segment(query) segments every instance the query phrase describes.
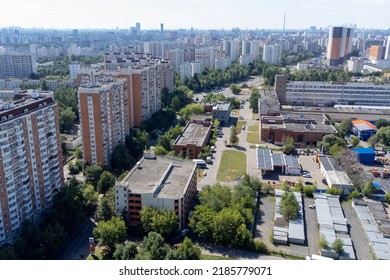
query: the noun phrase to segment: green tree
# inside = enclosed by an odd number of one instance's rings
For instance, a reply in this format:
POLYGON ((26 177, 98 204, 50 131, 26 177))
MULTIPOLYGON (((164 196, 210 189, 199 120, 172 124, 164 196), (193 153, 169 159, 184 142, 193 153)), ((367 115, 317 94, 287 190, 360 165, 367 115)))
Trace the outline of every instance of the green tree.
POLYGON ((251 95, 249 99, 250 107, 252 109, 253 113, 258 113, 258 101, 260 97, 259 90, 257 88, 253 88, 251 91, 251 95))
POLYGON ((115 216, 115 208, 114 201, 111 200, 106 196, 102 198, 100 203, 98 206, 96 213, 96 220, 99 221, 107 221, 111 219, 111 218, 115 216))
POLYGON ((176 251, 177 251, 177 255, 180 257, 176 259, 185 260, 199 260, 201 255, 201 248, 197 245, 196 245, 187 237, 185 237, 183 241, 178 247, 176 251))
POLYGON ((77 147, 74 152, 74 154, 75 158, 80 160, 83 159, 83 152, 82 147, 77 147))
POLYGON ((239 140, 239 138, 238 138, 235 126, 231 126, 230 129, 229 141, 231 145, 237 145, 239 140))
POLYGON ((373 184, 373 182, 374 181, 370 180, 368 181, 367 181, 362 190, 362 194, 365 196, 371 196, 375 191, 376 190, 373 184))
POLYGON ((389 192, 385 194, 385 202, 389 204, 390 204, 390 193, 389 192))
POLYGON ((386 126, 388 127, 383 127, 378 130, 376 134, 376 138, 378 139, 380 143, 386 146, 390 146, 390 126, 386 126))
POLYGON ((306 185, 303 187, 303 191, 307 198, 308 197, 313 197, 313 195, 316 189, 314 185, 306 185))
POLYGON ((112 217, 111 220, 105 221, 100 221, 97 226, 93 229, 93 233, 97 240, 100 245, 107 247, 109 253, 113 253, 115 250, 116 244, 124 242, 126 238, 126 229, 125 222, 121 219, 117 217, 112 217))
POLYGON ((349 194, 349 198, 352 199, 357 199, 361 197, 361 196, 360 192, 356 189, 355 189, 349 194))
POLYGON ((59 250, 63 244, 67 236, 63 226, 58 223, 54 223, 56 224, 50 224, 46 226, 42 234, 42 243, 45 250, 45 255, 49 258, 53 257, 59 250))
POLYGON ((360 141, 358 136, 354 136, 351 141, 351 145, 354 145, 352 146, 357 147, 359 145, 360 141))
POLYGON ((111 188, 115 186, 115 176, 111 173, 107 171, 104 171, 101 175, 97 184, 97 188, 98 192, 103 194, 105 193, 111 188))
POLYGON ((332 244, 332 248, 336 253, 341 254, 343 251, 343 241, 339 238, 337 238, 332 244))
POLYGON ((166 155, 168 152, 163 146, 159 145, 157 145, 154 149, 154 153, 157 155, 166 155))
POLYGON ((145 206, 141 211, 141 220, 143 228, 147 233, 152 231, 158 233, 163 237, 167 237, 175 231, 178 227, 178 217, 176 213, 171 209, 167 210, 161 209, 156 209, 151 207, 145 206))
POLYGON ((202 204, 217 212, 221 211, 223 208, 228 207, 231 205, 231 192, 229 188, 230 187, 218 185, 217 186, 213 186, 205 185, 199 193, 200 201, 202 204))
POLYGON ((202 104, 188 104, 187 106, 181 109, 180 110, 178 114, 181 116, 187 115, 185 116, 187 116, 203 114, 204 112, 204 105, 202 104))
POLYGON ((212 238, 213 227, 214 219, 216 215, 217 212, 209 207, 204 205, 197 205, 190 220, 189 227, 202 239, 207 240, 211 240, 212 238))
POLYGON ((319 245, 320 249, 325 249, 325 250, 329 249, 329 245, 324 234, 321 234, 319 239, 318 240, 319 245))
POLYGON ((378 119, 375 123, 375 124, 378 130, 379 129, 383 127, 386 127, 390 125, 390 122, 384 119, 378 119))
POLYGON ((96 187, 102 173, 103 173, 103 169, 99 166, 89 166, 84 169, 84 174, 87 183, 91 184, 96 187))
POLYGON ((246 227, 245 224, 242 224, 237 228, 236 233, 232 242, 233 247, 240 248, 248 248, 248 250, 253 242, 252 234, 250 232, 246 227))
POLYGON ((293 192, 286 192, 282 195, 281 200, 281 204, 280 211, 283 216, 286 220, 293 220, 297 218, 299 214, 299 206, 296 198, 293 192))
POLYGON ((337 195, 341 196, 343 194, 343 190, 339 188, 333 187, 329 188, 327 188, 326 193, 333 195, 337 195))
POLYGON ((119 244, 117 245, 114 253, 113 256, 115 260, 130 260, 135 259, 135 258, 138 253, 138 248, 136 243, 132 242, 127 242, 124 244, 119 244))
POLYGON ((270 194, 268 193, 272 192, 273 189, 270 183, 263 183, 262 187, 266 194, 270 194))
POLYGON ((57 223, 61 224, 66 232, 69 232, 81 224, 84 219, 85 215, 84 209, 85 205, 85 200, 81 191, 81 189, 78 185, 77 180, 74 182, 77 184, 69 184, 67 187, 61 188, 59 192, 54 196, 53 201, 53 205, 48 215, 48 222, 51 222, 53 224, 57 223))
POLYGON ((164 260, 169 252, 170 250, 169 246, 168 245, 164 243, 164 241, 163 237, 159 234, 155 232, 151 232, 145 237, 144 238, 142 244, 144 252, 144 255, 148 258, 146 259, 155 260, 164 260))
POLYGON ((93 185, 89 184, 88 184, 83 188, 82 192, 85 202, 87 208, 89 213, 92 213, 96 208, 98 204, 98 191, 97 193, 93 185))
POLYGON ((352 126, 353 128, 352 121, 349 119, 345 119, 347 120, 343 120, 339 126, 337 126, 337 129, 339 133, 340 137, 344 138, 352 133, 352 126))
POLYGON ((77 90, 72 88, 60 87, 59 86, 54 93, 54 100, 57 101, 59 107, 59 111, 67 109, 65 108, 70 108, 71 110, 76 116, 78 119, 78 103, 77 90))
POLYGON ((171 101, 170 106, 171 109, 175 111, 179 111, 182 106, 180 99, 178 96, 174 96, 171 101))
POLYGON ((214 241, 218 244, 225 245, 231 245, 237 233, 237 229, 243 224, 245 225, 245 221, 241 214, 240 214, 238 210, 234 210, 230 208, 224 208, 214 217, 213 232, 213 237, 214 241))
POLYGON ((64 110, 62 110, 59 117, 60 117, 60 129, 61 133, 68 133, 73 127, 73 125, 76 119, 76 115, 69 107, 64 110))
POLYGON ((128 149, 127 149, 126 145, 122 144, 119 144, 121 145, 116 146, 112 154, 111 162, 111 166, 119 173, 121 173, 125 170, 131 169, 131 168, 135 165, 136 161, 130 154, 128 149))
POLYGON ((169 135, 165 134, 166 135, 162 135, 158 137, 158 145, 162 146, 166 151, 168 151, 172 150, 171 141, 171 139, 169 135))
POLYGON ((233 84, 230 85, 230 91, 231 89, 232 93, 236 95, 240 93, 241 92, 241 88, 237 85, 233 84))

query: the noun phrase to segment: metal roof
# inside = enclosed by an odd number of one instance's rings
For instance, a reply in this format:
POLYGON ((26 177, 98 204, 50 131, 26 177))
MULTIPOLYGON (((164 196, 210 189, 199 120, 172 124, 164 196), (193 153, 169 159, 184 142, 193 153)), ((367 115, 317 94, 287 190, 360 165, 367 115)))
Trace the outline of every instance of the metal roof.
POLYGON ((286 165, 286 161, 284 155, 282 154, 276 153, 274 153, 272 154, 273 166, 284 166, 286 165))
POLYGON ((271 150, 267 149, 257 149, 257 153, 258 157, 257 156, 258 164, 258 168, 264 170, 269 170, 273 171, 273 163, 272 159, 271 150))
POLYGON ((290 167, 291 168, 300 168, 300 165, 297 158, 293 156, 286 155, 285 158, 286 166, 290 167))

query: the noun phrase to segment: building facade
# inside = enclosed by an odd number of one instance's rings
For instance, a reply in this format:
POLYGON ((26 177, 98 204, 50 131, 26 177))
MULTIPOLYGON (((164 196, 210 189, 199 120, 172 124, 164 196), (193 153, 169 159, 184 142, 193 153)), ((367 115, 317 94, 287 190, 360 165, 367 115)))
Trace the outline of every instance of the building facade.
POLYGON ((210 124, 210 122, 199 123, 189 122, 185 127, 182 132, 178 137, 173 144, 173 149, 177 155, 181 153, 191 159, 196 159, 202 150, 207 144, 210 138, 212 131, 210 124))
POLYGON ((141 225, 141 217, 140 212, 146 205, 157 209, 173 210, 177 215, 179 219, 179 229, 185 228, 188 223, 188 215, 192 204, 196 196, 197 191, 196 164, 191 161, 172 159, 165 157, 156 157, 144 156, 122 181, 118 182, 115 187, 115 197, 116 211, 119 215, 125 212, 130 225, 135 226, 141 225))
POLYGON ((91 164, 102 166, 108 165, 113 151, 116 146, 125 142, 125 136, 129 134, 130 127, 129 122, 128 100, 127 89, 128 85, 125 79, 102 78, 95 82, 88 84, 83 84, 78 88, 79 110, 84 160, 91 164))
POLYGON ((349 58, 352 50, 352 40, 354 32, 354 28, 340 27, 331 27, 329 31, 329 35, 327 53, 327 62, 328 66, 337 66, 344 63, 345 59, 349 58))
POLYGON ((0 243, 12 242, 17 235, 23 221, 28 220, 35 222, 41 222, 41 214, 52 205, 53 196, 58 192, 63 185, 63 166, 57 106, 52 97, 52 93, 43 94, 36 92, 28 92, 15 95, 14 101, 1 104, 0 118, 0 169, 0 243))
POLYGON ((11 78, 28 78, 32 73, 36 73, 36 69, 35 62, 30 54, 8 54, 0 54, 0 79, 11 78))
POLYGON ((282 46, 280 45, 264 45, 263 52, 263 59, 266 63, 273 64, 277 64, 275 65, 281 64, 281 58, 282 46))

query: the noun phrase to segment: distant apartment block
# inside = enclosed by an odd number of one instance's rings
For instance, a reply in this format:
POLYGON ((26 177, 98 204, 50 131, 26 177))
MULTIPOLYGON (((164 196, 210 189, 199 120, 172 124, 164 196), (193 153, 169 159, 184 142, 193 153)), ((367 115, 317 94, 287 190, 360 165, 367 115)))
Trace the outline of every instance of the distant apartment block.
POLYGON ((231 60, 228 58, 216 58, 215 61, 215 69, 225 70, 226 68, 230 67, 231 63, 231 60))
POLYGON ((30 54, 9 54, 5 53, 0 55, 0 79, 13 78, 28 78, 32 73, 36 73, 36 69, 35 62, 30 54))
POLYGON ((179 228, 182 229, 188 224, 188 215, 192 204, 196 196, 197 190, 196 165, 193 161, 173 159, 165 157, 154 158, 149 155, 142 158, 123 180, 117 183, 115 187, 115 198, 116 212, 121 215, 124 211, 130 225, 135 226, 141 225, 141 217, 140 212, 146 205, 157 209, 173 210, 177 215, 179 219, 179 228))
POLYGON ((128 104, 127 83, 126 79, 105 78, 101 78, 95 82, 87 84, 82 84, 78 90, 80 120, 82 135, 83 155, 85 161, 94 165, 105 166, 109 164, 112 153, 116 146, 124 143, 126 135, 130 133, 128 104))
POLYGON ((81 69, 81 65, 78 63, 71 63, 69 66, 69 70, 71 79, 75 79, 77 78, 77 74, 79 73, 81 69))
POLYGON ((362 71, 364 66, 364 58, 358 57, 351 57, 347 62, 348 71, 356 73, 362 71))
POLYGON ((283 104, 317 106, 332 106, 336 104, 353 105, 390 106, 390 85, 386 84, 382 85, 376 85, 372 83, 357 83, 335 82, 323 82, 301 81, 288 81, 281 75, 276 75, 275 84, 275 91, 282 105, 283 104))
MULTIPOLYGON (((185 61, 185 51, 181 49, 170 49, 168 52, 168 56, 170 64, 175 72, 180 72, 180 67, 185 61)), ((191 60, 187 61, 188 62, 191 60)))
POLYGON ((263 59, 266 63, 273 64, 277 64, 275 65, 281 64, 281 58, 282 46, 280 45, 275 45, 277 44, 273 45, 264 45, 263 52, 263 59))
POLYGON ((41 86, 41 80, 23 79, 9 78, 7 79, 0 79, 0 90, 13 90, 27 88, 40 88, 41 86))
POLYGON ((192 66, 191 64, 187 62, 188 63, 182 63, 184 64, 180 65, 180 80, 183 82, 187 77, 188 79, 192 78, 192 66))
POLYGON ((173 144, 173 149, 177 155, 181 153, 191 159, 197 158, 199 154, 200 154, 202 150, 207 144, 210 138, 212 131, 210 124, 210 122, 198 123, 193 122, 189 122, 185 127, 182 132, 178 137, 173 144))
POLYGON ((51 206, 53 197, 63 185, 63 166, 57 106, 52 97, 52 93, 43 93, 31 91, 14 95, 13 101, 1 102, 0 107, 0 185, 0 245, 6 242, 12 242, 25 219, 35 222, 40 222, 42 218, 41 214, 51 206))
POLYGON ((354 28, 340 27, 331 27, 329 31, 329 35, 327 53, 327 62, 328 66, 338 66, 344 63, 345 60, 349 58, 352 50, 352 40, 354 32, 354 28))
POLYGON ((216 49, 213 47, 205 47, 207 48, 203 48, 195 49, 195 62, 201 63, 200 64, 202 69, 206 67, 209 69, 214 69, 215 67, 215 63, 216 49))

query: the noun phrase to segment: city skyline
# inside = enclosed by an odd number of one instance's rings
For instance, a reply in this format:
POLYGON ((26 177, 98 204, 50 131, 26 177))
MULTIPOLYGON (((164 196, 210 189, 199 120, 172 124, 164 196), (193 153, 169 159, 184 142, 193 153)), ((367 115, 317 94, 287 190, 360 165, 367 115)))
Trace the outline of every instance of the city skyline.
POLYGON ((390 29, 390 22, 386 16, 386 11, 390 10, 390 2, 385 0, 348 0, 342 1, 330 0, 325 4, 319 0, 280 0, 259 2, 254 0, 229 1, 227 6, 226 1, 218 0, 213 1, 197 0, 186 1, 185 5, 180 0, 170 0, 163 2, 155 0, 140 2, 117 0, 108 1, 104 0, 95 1, 87 0, 83 1, 65 0, 58 0, 55 6, 48 0, 29 1, 21 0, 2 3, 2 8, 5 12, 0 19, 0 27, 18 26, 22 28, 89 29, 111 29, 115 28, 128 29, 137 22, 141 22, 141 29, 160 29, 160 23, 164 24, 164 30, 185 28, 204 29, 231 29, 235 27, 242 29, 283 29, 283 18, 286 13, 286 29, 307 29, 311 26, 324 27, 356 24, 358 28, 390 29), (366 9, 369 3, 371 9, 366 9))

